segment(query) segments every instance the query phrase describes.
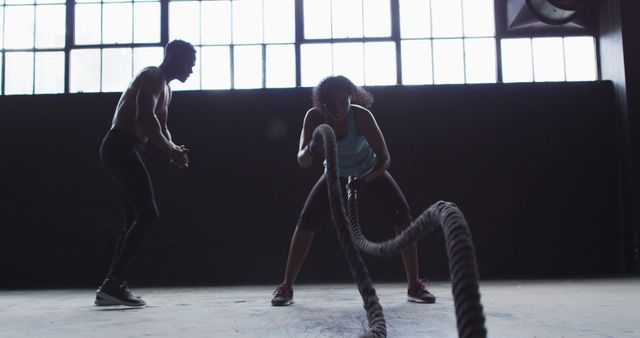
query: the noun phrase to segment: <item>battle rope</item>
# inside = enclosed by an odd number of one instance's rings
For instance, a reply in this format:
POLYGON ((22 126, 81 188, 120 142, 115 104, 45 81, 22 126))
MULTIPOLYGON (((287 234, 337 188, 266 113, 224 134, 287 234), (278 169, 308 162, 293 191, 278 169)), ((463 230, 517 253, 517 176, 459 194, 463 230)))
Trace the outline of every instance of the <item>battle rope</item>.
POLYGON ((388 256, 396 254, 409 245, 428 234, 440 225, 444 231, 449 263, 456 316, 459 337, 467 338, 486 337, 485 319, 480 301, 477 270, 474 249, 467 223, 459 209, 453 203, 440 201, 429 207, 408 227, 400 234, 392 239, 381 243, 375 243, 367 240, 361 231, 357 209, 357 191, 348 191, 349 213, 349 221, 346 216, 338 174, 337 148, 335 134, 330 126, 323 124, 315 129, 313 135, 314 142, 324 144, 324 148, 327 165, 327 182, 331 215, 351 273, 356 282, 363 301, 370 329, 362 337, 387 337, 386 324, 381 306, 371 279, 358 250, 377 256, 388 256))

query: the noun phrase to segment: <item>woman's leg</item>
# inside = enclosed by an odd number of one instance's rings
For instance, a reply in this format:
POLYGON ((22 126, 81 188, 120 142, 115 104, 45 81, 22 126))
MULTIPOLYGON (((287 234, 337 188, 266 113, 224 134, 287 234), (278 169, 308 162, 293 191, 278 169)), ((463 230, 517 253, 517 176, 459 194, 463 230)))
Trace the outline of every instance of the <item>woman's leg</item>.
POLYGON ((328 211, 328 206, 326 182, 325 176, 323 174, 312 189, 306 201, 299 218, 298 223, 292 237, 285 272, 284 281, 277 287, 272 300, 272 304, 277 306, 288 305, 293 302, 293 291, 291 286, 295 283, 298 274, 309 251, 316 228, 322 221, 325 215, 328 211))
MULTIPOLYGON (((403 261, 406 278, 408 283, 410 287, 419 280, 419 267, 417 251, 417 247, 416 243, 414 243, 402 250, 401 256, 403 261)), ((400 233, 409 226, 405 224, 401 225, 394 226, 395 231, 396 235, 400 234, 400 233)))
MULTIPOLYGON (((396 235, 399 234, 411 224, 411 215, 409 207, 405 197, 401 190, 389 172, 385 172, 382 176, 370 183, 372 192, 379 201, 388 210, 396 235)), ((426 288, 424 281, 420 279, 419 268, 419 262, 417 252, 417 243, 414 243, 402 250, 401 254, 408 285, 408 298, 410 301, 424 303, 431 303, 435 302, 435 298, 426 288)))
POLYGON ((314 235, 314 231, 304 229, 298 226, 295 230, 291 242, 285 272, 283 283, 292 286, 295 282, 297 276, 309 251, 312 241, 314 235))

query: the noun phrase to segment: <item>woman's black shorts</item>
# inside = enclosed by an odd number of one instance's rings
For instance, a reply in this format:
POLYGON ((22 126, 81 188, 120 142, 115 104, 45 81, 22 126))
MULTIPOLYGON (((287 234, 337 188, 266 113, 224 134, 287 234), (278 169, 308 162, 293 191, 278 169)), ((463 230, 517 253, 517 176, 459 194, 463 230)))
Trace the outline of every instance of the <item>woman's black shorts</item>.
MULTIPOLYGON (((385 171, 385 173, 372 181, 368 182, 364 187, 364 191, 359 197, 360 206, 375 206, 377 213, 382 212, 388 216, 392 226, 407 225, 411 222, 410 210, 405 197, 397 184, 391 175, 385 171)), ((319 179, 311 191, 306 201, 298 220, 298 226, 306 230, 316 231, 322 226, 331 222, 331 217, 330 213, 326 180, 326 173, 319 178, 319 179)), ((340 178, 343 189, 343 196, 345 192, 346 178, 340 178)), ((360 215, 374 210, 360 210, 360 215)))

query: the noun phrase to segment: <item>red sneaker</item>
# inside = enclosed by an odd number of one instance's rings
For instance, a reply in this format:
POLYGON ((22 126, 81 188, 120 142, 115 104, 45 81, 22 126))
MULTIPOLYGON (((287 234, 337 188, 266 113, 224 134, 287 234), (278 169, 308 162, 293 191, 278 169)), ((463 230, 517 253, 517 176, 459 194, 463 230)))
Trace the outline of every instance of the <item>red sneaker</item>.
POLYGON ((412 302, 421 303, 435 303, 436 297, 427 290, 426 286, 429 281, 421 279, 410 285, 407 292, 408 297, 408 301, 412 302))
POLYGON ((293 289, 287 284, 280 284, 273 293, 274 297, 272 298, 271 302, 273 306, 285 306, 289 305, 293 303, 293 289))

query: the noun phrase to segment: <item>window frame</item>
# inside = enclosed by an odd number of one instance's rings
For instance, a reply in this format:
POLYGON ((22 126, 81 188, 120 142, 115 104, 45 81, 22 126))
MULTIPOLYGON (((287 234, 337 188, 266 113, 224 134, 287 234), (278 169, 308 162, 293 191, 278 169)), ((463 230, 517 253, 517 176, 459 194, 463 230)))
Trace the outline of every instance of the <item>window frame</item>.
POLYGON ((66 73, 67 57, 68 53, 66 39, 67 41, 68 13, 69 1, 75 1, 73 0, 60 1, 59 3, 39 3, 35 0, 31 3, 17 4, 8 4, 4 0, 0 6, 2 9, 2 17, 0 17, 0 23, 2 27, 1 33, 4 35, 1 37, 0 52, 0 95, 14 95, 12 94, 6 94, 6 53, 23 52, 33 53, 31 88, 31 93, 18 95, 48 95, 44 93, 36 93, 36 54, 39 52, 65 52, 64 93, 67 93, 66 87, 67 83, 66 73), (37 8, 44 6, 65 6, 65 42, 63 47, 36 47, 37 24, 36 20, 37 14, 37 8), (6 49, 5 46, 6 41, 5 37, 6 33, 6 7, 33 7, 33 45, 29 48, 16 48, 6 49))
MULTIPOLYGON (((130 3, 134 4, 138 1, 132 0, 120 0, 112 1, 96 0, 89 2, 77 2, 74 0, 66 0, 67 10, 66 36, 65 57, 65 94, 76 94, 70 91, 70 80, 71 70, 70 59, 72 50, 91 49, 96 49, 100 50, 100 74, 99 83, 100 91, 90 93, 103 93, 102 55, 104 49, 117 48, 128 48, 133 49, 143 47, 159 47, 163 48, 168 42, 168 0, 146 1, 140 3, 157 2, 160 4, 160 42, 147 42, 143 43, 135 42, 133 31, 135 24, 133 20, 134 15, 132 11, 132 42, 128 43, 110 43, 88 44, 76 44, 75 39, 75 8, 77 4, 95 4, 130 3)), ((103 14, 101 6, 101 23, 100 27, 101 41, 103 28, 102 22, 103 14)), ((132 52, 132 62, 133 60, 133 50, 132 52)))
MULTIPOLYGON (((66 10, 65 23, 65 40, 64 47, 58 48, 36 48, 35 43, 35 18, 37 6, 46 6, 50 4, 39 4, 34 0, 32 4, 2 4, 2 19, 0 23, 4 26, 6 19, 6 7, 11 6, 34 6, 34 44, 33 48, 13 49, 5 49, 5 41, 4 36, 0 48, 1 57, 0 72, 0 95, 6 95, 6 52, 34 52, 34 60, 36 52, 59 51, 64 51, 64 92, 59 94, 70 94, 70 56, 72 50, 87 49, 99 49, 102 55, 102 49, 114 48, 164 47, 169 41, 169 6, 170 0, 159 0, 160 8, 160 42, 146 43, 137 43, 133 38, 131 43, 87 44, 75 44, 75 8, 76 0, 68 0, 60 3, 65 5, 66 10)), ((370 42, 393 42, 395 46, 396 83, 392 86, 403 86, 402 71, 402 54, 401 41, 406 40, 427 40, 432 41, 439 38, 435 37, 402 39, 400 29, 400 0, 390 0, 390 37, 373 37, 308 39, 304 37, 304 0, 294 0, 294 41, 290 43, 267 43, 263 41, 257 44, 262 48, 262 89, 267 88, 266 49, 268 45, 287 44, 293 44, 295 57, 295 87, 302 87, 301 48, 302 44, 331 44, 345 42, 365 43, 370 42)), ((601 78, 601 68, 598 54, 599 42, 594 31, 590 30, 570 30, 560 33, 556 31, 529 33, 515 33, 506 31, 506 7, 503 0, 493 0, 494 24, 495 53, 496 83, 503 83, 501 41, 506 38, 532 38, 550 36, 560 37, 581 36, 594 36, 596 53, 596 81, 601 78)), ((231 41, 228 45, 230 49, 230 88, 221 90, 234 90, 234 67, 233 54, 234 46, 242 46, 231 41)), ((41 95, 35 93, 35 60, 33 64, 32 95, 41 95)), ((462 36, 453 38, 464 42, 466 38, 462 32, 462 36)), ((118 2, 135 4, 134 0, 123 0, 118 2)), ((102 91, 102 68, 100 74, 100 94, 102 91)), ((464 71, 466 84, 466 62, 464 62, 464 71)), ((96 0, 95 3, 104 4, 102 0, 96 0)), ((7 28, 3 27, 3 35, 7 28)), ((101 24, 101 35, 103 28, 101 24)))
MULTIPOLYGON (((527 38, 531 39, 545 37, 560 37, 562 38, 569 37, 590 36, 594 38, 594 44, 596 56, 596 81, 601 79, 601 69, 599 53, 600 43, 596 32, 592 29, 565 29, 560 28, 550 29, 546 31, 541 30, 533 32, 522 31, 512 32, 507 31, 507 8, 506 4, 508 0, 494 0, 494 9, 495 31, 496 46, 497 76, 496 83, 503 83, 502 60, 501 43, 503 39, 518 38, 527 38)), ((522 83, 535 83, 535 76, 532 81, 522 83)), ((565 75, 565 80, 560 82, 568 82, 565 75)), ((533 63, 533 49, 531 57, 533 63)), ((563 51, 564 54, 564 46, 563 51)))

